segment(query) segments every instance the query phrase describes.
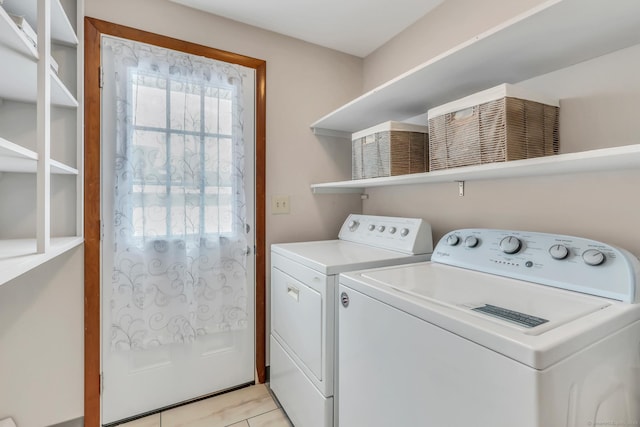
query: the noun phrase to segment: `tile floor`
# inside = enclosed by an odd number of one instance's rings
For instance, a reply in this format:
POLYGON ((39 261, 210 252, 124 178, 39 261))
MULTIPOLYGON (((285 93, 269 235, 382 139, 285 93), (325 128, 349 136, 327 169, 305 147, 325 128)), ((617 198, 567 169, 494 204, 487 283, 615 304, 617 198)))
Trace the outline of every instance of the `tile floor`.
POLYGON ((119 427, 291 427, 292 425, 267 388, 264 384, 244 388, 172 409, 120 425, 119 427))

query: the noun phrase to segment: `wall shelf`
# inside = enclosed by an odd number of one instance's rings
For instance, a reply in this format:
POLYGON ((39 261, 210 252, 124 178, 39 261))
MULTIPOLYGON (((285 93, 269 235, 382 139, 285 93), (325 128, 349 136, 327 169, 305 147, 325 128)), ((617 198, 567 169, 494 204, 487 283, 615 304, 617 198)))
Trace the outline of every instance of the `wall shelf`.
POLYGON ((317 184, 311 185, 312 191, 317 194, 330 193, 364 193, 366 188, 397 185, 430 184, 449 182, 470 181, 569 174, 584 172, 635 169, 640 168, 640 144, 624 146, 529 159, 456 168, 423 173, 366 179, 317 184))
MULTIPOLYGON (((37 57, 29 56, 0 44, 0 53, 3 63, 0 69, 0 97, 6 99, 25 102, 35 103, 37 99, 37 57)), ((50 70, 51 76, 51 101, 53 105, 69 107, 74 108, 78 107, 78 102, 54 72, 50 70)))
MULTIPOLYGON (((37 164, 38 154, 32 151, 4 139, 0 137, 0 172, 37 173, 37 164)), ((51 174, 60 174, 77 175, 79 170, 54 160, 51 160, 51 174)))
POLYGON ((503 83, 515 83, 554 71, 640 43, 640 2, 636 0, 616 0, 615 4, 598 0, 551 0, 469 40, 357 98, 313 123, 311 127, 316 134, 340 135, 350 138, 351 133, 391 120, 402 121, 424 114, 428 109, 490 87, 503 83))
MULTIPOLYGON (((0 285, 82 244, 82 127, 83 111, 74 93, 82 97, 83 54, 79 39, 59 0, 3 0, 0 9, 0 55, 2 62, 0 69, 0 99, 34 104, 35 109, 18 107, 9 102, 0 103, 0 108, 11 112, 0 123, 0 173, 10 172, 16 175, 5 175, 0 178, 0 197, 13 209, 3 211, 0 220, 0 285), (42 58, 50 57, 53 43, 64 46, 62 53, 64 61, 62 75, 67 83, 75 85, 73 94, 42 58), (8 13, 24 16, 29 25, 39 34, 37 47, 13 21, 8 13), (51 106, 70 107, 74 112, 51 115, 51 106), (50 157, 52 152, 67 157, 61 162, 50 157), (53 179, 60 175, 73 176, 69 179, 53 179), (46 159, 50 169, 43 168, 42 159, 46 159), (45 18, 43 22, 36 21, 39 15, 45 18), (22 145, 30 141, 35 143, 22 145), (75 159, 70 158, 75 152, 75 159)), ((83 8, 81 2, 65 2, 71 9, 70 14, 77 17, 76 26, 82 31, 83 8)))
MULTIPOLYGON (((53 42, 76 46, 78 43, 78 39, 72 26, 59 0, 51 0, 51 38, 53 42)), ((13 11, 15 14, 24 16, 31 26, 35 29, 37 28, 37 0, 4 0, 4 9, 13 11)))
POLYGON ((51 238, 50 247, 48 251, 44 253, 37 253, 36 239, 18 239, 0 240, 0 286, 5 283, 50 260, 78 246, 83 243, 83 237, 65 237, 51 238))

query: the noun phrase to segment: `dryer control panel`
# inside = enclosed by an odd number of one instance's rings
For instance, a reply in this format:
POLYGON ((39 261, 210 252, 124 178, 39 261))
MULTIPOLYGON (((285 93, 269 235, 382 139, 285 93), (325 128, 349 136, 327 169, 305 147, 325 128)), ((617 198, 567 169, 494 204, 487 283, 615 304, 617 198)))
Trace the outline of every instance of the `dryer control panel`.
POLYGON ((431 258, 432 262, 440 263, 508 277, 627 302, 636 302, 639 297, 637 278, 640 274, 640 260, 627 251, 601 242, 588 239, 563 235, 507 230, 485 229, 460 229, 446 234, 438 243, 431 258))
POLYGON ((339 239, 397 251, 408 254, 427 254, 433 252, 433 242, 430 224, 419 218, 409 218, 380 216, 356 214, 350 214, 339 231, 339 239))

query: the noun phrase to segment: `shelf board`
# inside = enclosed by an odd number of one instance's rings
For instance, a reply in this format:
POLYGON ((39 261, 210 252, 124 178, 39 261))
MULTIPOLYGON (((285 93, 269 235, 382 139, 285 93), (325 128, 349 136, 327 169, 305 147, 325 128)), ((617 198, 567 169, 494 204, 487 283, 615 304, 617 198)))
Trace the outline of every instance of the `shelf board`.
POLYGON ((36 250, 36 239, 20 239, 0 240, 0 286, 11 280, 40 265, 82 244, 84 240, 83 237, 76 236, 70 237, 51 238, 50 249, 47 253, 38 254, 36 250))
MULTIPOLYGON (((78 44, 78 40, 74 30, 59 0, 51 0, 51 39, 55 42, 74 46, 78 44)), ((24 16, 33 29, 37 31, 37 0, 4 0, 3 7, 8 11, 16 15, 20 15, 24 16)))
POLYGON ((0 6, 0 43, 6 48, 11 49, 35 61, 38 57, 37 49, 17 26, 5 10, 0 6))
POLYGON ((345 135, 391 120, 401 121, 424 114, 431 108, 502 83, 516 83, 616 51, 640 43, 640 0, 616 0, 614 4, 600 0, 550 0, 537 7, 467 41, 361 96, 313 123, 311 127, 317 134, 326 134, 327 130, 341 132, 345 135))
MULTIPOLYGON (((0 137, 0 172, 36 173, 37 169, 37 163, 38 155, 34 152, 0 137)), ((79 170, 54 160, 51 160, 51 174, 64 174, 77 175, 79 170)))
MULTIPOLYGON (((0 68, 0 98, 25 102, 35 103, 37 99, 37 56, 27 55, 3 45, 0 45, 0 57, 2 57, 2 65, 0 68)), ((51 71, 51 101, 53 105, 75 108, 79 105, 75 98, 58 77, 55 72, 51 71)), ((0 26, 5 25, 1 21, 0 26)))
POLYGON ((624 146, 521 160, 455 168, 430 172, 395 176, 317 184, 311 186, 312 191, 317 194, 326 193, 364 193, 366 188, 397 185, 426 184, 449 182, 500 179, 523 177, 557 175, 586 172, 634 169, 640 168, 640 144, 624 146))

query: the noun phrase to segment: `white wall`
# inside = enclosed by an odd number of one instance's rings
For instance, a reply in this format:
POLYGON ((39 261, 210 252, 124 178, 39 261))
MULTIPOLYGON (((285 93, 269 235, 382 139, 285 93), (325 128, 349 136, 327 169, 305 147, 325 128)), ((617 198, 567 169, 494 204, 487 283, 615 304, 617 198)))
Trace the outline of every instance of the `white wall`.
MULTIPOLYGON (((420 216, 431 222, 436 240, 452 229, 468 227, 508 228, 568 234, 592 238, 621 246, 640 256, 640 242, 637 238, 640 207, 637 185, 640 180, 640 170, 577 174, 543 177, 467 182, 464 197, 459 197, 456 183, 390 187, 367 190, 370 198, 363 203, 363 211, 370 214, 420 216)), ((640 68, 640 46, 636 46, 520 83, 522 85, 560 99, 560 152, 572 152, 639 143, 640 125, 637 114, 640 109, 640 80, 637 76, 640 68)), ((473 36, 473 31, 484 30, 489 22, 495 21, 493 13, 503 16, 505 8, 514 11, 539 3, 532 0, 478 2, 471 0, 448 0, 431 15, 424 18, 366 59, 364 71, 366 85, 379 84, 381 80, 388 79, 473 36)))
POLYGON ((77 248, 7 283, 0 286, 0 420, 11 415, 19 427, 42 427, 80 417, 83 413, 83 249, 77 248))

